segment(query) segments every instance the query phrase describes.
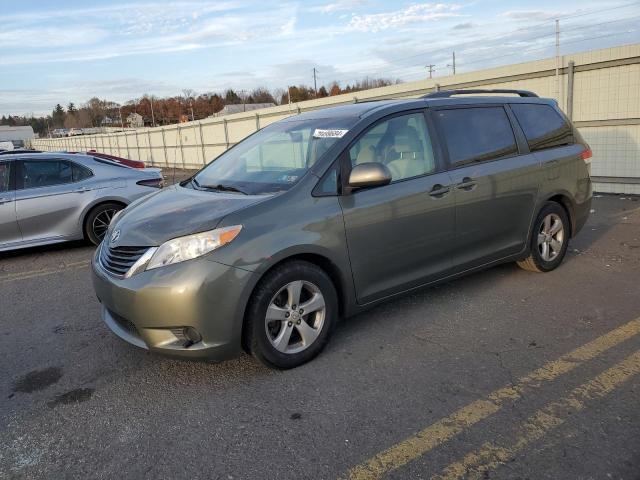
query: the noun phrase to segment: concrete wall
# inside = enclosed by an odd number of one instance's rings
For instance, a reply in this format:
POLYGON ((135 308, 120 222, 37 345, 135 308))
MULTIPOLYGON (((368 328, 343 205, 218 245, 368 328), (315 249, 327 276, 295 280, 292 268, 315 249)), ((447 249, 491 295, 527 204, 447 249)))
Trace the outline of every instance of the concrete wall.
POLYGON ((592 173, 596 189, 603 192, 640 193, 640 44, 624 46, 561 57, 558 77, 556 77, 556 59, 552 58, 409 83, 259 110, 163 127, 137 129, 133 131, 57 139, 37 139, 31 142, 36 149, 82 151, 93 149, 115 155, 142 160, 153 166, 177 166, 181 168, 197 168, 211 161, 231 146, 256 130, 276 121, 302 111, 367 100, 417 97, 437 89, 466 88, 515 88, 531 90, 544 97, 556 98, 563 109, 572 117, 574 122, 593 149, 592 173), (573 69, 573 88, 571 89, 571 71, 573 69))

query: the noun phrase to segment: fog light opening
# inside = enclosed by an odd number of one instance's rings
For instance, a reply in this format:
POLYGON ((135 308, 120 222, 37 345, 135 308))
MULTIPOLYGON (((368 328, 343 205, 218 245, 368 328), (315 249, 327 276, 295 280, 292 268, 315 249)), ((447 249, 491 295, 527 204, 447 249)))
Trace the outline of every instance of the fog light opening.
POLYGON ((180 343, 183 348, 188 348, 202 340, 202 336, 200 334, 195 328, 191 327, 184 327, 182 328, 177 328, 171 329, 172 333, 176 336, 177 340, 176 343, 180 343))

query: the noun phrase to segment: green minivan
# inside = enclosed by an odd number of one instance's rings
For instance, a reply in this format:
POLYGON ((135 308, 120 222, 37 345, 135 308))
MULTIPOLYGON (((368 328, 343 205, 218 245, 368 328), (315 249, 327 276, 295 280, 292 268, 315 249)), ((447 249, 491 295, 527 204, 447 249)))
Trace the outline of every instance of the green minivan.
POLYGON ((591 150, 554 101, 526 91, 438 91, 419 99, 379 101, 346 105, 299 114, 271 124, 234 146, 187 180, 136 201, 115 217, 93 259, 93 280, 105 323, 117 336, 138 347, 179 357, 224 360, 245 350, 273 368, 292 368, 314 358, 326 345, 339 318, 347 317, 400 294, 506 262, 516 262, 528 271, 545 272, 555 269, 563 260, 570 238, 578 233, 589 215, 592 192, 590 176, 591 150))

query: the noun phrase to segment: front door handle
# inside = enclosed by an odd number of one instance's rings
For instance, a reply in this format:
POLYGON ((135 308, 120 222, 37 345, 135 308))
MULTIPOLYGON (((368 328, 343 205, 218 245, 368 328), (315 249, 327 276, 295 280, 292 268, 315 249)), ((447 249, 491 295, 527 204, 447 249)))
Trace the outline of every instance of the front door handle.
POLYGON ((13 200, 10 198, 0 198, 0 205, 7 203, 13 200))
POLYGON ((437 184, 432 187, 432 188, 429 193, 430 196, 436 198, 441 198, 447 194, 450 190, 450 185, 445 185, 437 184))
POLYGON ((90 189, 86 188, 79 188, 73 191, 76 193, 84 193, 90 191, 90 189))
POLYGON ((477 185, 476 181, 469 177, 463 177, 462 182, 456 185, 456 188, 467 191, 470 191, 474 189, 477 185))

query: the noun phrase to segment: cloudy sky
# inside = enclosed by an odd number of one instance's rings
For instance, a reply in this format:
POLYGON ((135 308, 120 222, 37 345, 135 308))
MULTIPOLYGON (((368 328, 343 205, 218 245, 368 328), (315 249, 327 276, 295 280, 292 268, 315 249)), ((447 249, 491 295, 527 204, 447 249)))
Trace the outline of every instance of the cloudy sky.
POLYGON ((271 89, 289 84, 312 84, 312 68, 318 68, 318 86, 335 80, 344 85, 367 76, 416 80, 426 77, 426 64, 436 64, 435 76, 450 75, 451 51, 456 50, 458 72, 548 57, 554 54, 554 18, 561 18, 561 54, 640 42, 640 1, 564 0, 525 0, 521 1, 475 0, 435 3, 371 0, 257 1, 253 0, 205 1, 129 1, 93 2, 69 0, 0 0, 0 114, 48 114, 56 103, 82 103, 92 96, 123 102, 146 93, 162 96, 179 94, 185 87, 199 92, 220 91, 228 87, 250 89, 261 86, 271 89))

